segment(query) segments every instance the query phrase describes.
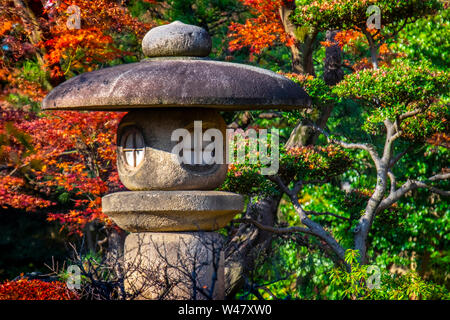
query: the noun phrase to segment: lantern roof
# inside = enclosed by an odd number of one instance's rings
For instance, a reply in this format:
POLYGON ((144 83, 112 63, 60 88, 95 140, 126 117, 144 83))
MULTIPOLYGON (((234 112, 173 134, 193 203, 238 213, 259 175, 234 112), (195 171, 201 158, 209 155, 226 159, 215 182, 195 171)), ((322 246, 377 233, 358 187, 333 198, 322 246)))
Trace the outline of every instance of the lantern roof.
POLYGON ((247 65, 213 60, 206 58, 211 49, 211 38, 203 28, 177 22, 154 28, 147 33, 142 42, 143 52, 148 58, 140 62, 120 65, 82 74, 72 78, 53 89, 43 100, 42 107, 48 110, 85 110, 124 111, 143 108, 202 107, 224 110, 281 109, 296 109, 309 106, 312 100, 300 85, 283 76, 269 70, 247 65))

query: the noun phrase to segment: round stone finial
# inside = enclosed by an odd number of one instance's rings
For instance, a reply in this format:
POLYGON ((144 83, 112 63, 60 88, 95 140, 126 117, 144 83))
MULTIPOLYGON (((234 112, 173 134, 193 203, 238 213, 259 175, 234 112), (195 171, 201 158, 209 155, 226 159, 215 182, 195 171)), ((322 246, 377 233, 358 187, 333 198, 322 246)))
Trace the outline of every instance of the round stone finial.
POLYGON ((204 57, 209 55, 212 44, 211 39, 207 31, 200 27, 192 25, 185 24, 179 21, 174 22, 169 24, 156 27, 150 30, 145 36, 142 42, 142 47, 144 54, 148 57, 164 57, 185 56, 204 57))

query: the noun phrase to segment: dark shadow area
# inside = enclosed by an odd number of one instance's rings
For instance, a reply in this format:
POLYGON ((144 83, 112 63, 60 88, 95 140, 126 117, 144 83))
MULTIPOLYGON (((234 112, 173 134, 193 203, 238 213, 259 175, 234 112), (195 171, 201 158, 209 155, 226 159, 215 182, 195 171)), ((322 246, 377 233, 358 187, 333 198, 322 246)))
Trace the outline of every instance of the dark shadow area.
POLYGON ((60 232, 60 226, 56 223, 46 221, 46 213, 32 212, 28 213, 23 211, 8 209, 0 209, 0 282, 7 279, 11 280, 23 273, 39 272, 48 273, 48 269, 45 264, 51 265, 53 259, 62 263, 70 252, 66 246, 68 236, 64 231, 60 232))

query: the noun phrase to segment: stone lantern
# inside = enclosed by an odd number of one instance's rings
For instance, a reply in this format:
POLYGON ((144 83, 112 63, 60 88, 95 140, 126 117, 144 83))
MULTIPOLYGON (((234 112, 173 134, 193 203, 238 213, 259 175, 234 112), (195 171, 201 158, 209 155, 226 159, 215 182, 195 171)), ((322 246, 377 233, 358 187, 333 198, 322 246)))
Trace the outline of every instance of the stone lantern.
POLYGON ((120 180, 129 191, 108 194, 102 198, 102 210, 121 228, 130 232, 125 241, 124 263, 136 268, 127 270, 125 285, 127 290, 142 286, 141 298, 156 298, 162 295, 161 288, 154 284, 144 288, 146 270, 154 277, 171 277, 175 280, 165 297, 181 299, 205 298, 205 290, 213 298, 223 298, 223 255, 219 254, 223 241, 222 236, 214 231, 226 226, 244 207, 243 197, 235 193, 212 191, 222 184, 226 176, 227 168, 225 161, 217 163, 182 163, 174 161, 173 150, 179 141, 173 139, 173 133, 178 129, 194 132, 195 122, 201 121, 203 133, 210 129, 218 130, 225 137, 226 124, 218 111, 261 109, 293 109, 308 106, 311 100, 300 86, 286 78, 271 71, 247 65, 217 61, 206 58, 211 51, 211 38, 203 28, 177 22, 154 28, 147 33, 142 42, 143 52, 148 58, 136 63, 120 65, 82 74, 63 83, 51 91, 43 101, 43 110, 58 110, 129 111, 119 124, 117 135, 117 161, 120 180))

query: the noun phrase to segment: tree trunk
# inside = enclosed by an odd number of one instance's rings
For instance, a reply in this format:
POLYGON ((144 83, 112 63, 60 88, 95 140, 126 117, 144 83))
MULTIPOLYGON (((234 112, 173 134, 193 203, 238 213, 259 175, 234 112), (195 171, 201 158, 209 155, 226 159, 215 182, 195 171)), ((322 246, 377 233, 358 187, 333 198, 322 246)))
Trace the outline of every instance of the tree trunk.
POLYGON ((285 2, 279 7, 279 14, 285 31, 295 42, 289 47, 292 55, 292 71, 295 73, 315 76, 313 60, 313 45, 317 35, 316 31, 305 34, 303 39, 298 39, 296 34, 297 26, 291 22, 289 17, 295 9, 295 1, 285 2))
MULTIPOLYGON (((40 68, 46 71, 46 67, 45 62, 43 58, 43 53, 38 49, 38 44, 42 39, 42 32, 35 14, 30 8, 26 1, 20 0, 14 0, 14 5, 20 16, 24 27, 28 35, 29 42, 35 47, 35 55, 40 68)), ((44 79, 44 84, 45 89, 50 90, 54 87, 50 83, 47 79, 44 79)))
POLYGON ((336 85, 343 79, 344 75, 342 68, 342 52, 339 44, 335 41, 335 37, 338 32, 337 30, 326 31, 326 40, 333 44, 326 48, 326 53, 324 61, 324 80, 327 85, 332 86, 336 85))
MULTIPOLYGON (((241 224, 232 236, 225 249, 225 285, 226 283, 225 293, 227 298, 233 298, 234 296, 243 285, 248 272, 252 270, 255 266, 254 262, 257 255, 267 250, 270 245, 272 237, 272 233, 259 230, 255 226, 246 224, 241 224)), ((254 219, 265 225, 274 226, 276 219, 276 214, 280 198, 268 198, 257 201, 255 204, 251 204, 247 207, 246 216, 254 219)))
POLYGON ((378 46, 375 42, 372 36, 369 31, 365 30, 363 32, 367 39, 369 44, 371 57, 371 61, 373 68, 373 69, 377 70, 378 68, 378 46))
MULTIPOLYGON (((323 106, 316 116, 311 116, 299 123, 293 131, 286 145, 287 148, 312 145, 316 144, 319 134, 316 130, 312 130, 309 126, 314 123, 321 128, 325 127, 334 107, 334 104, 329 104, 323 106)), ((326 48, 326 55, 324 61, 324 80, 327 85, 333 86, 340 82, 344 78, 344 73, 342 69, 342 64, 341 49, 335 40, 335 36, 338 31, 327 31, 326 36, 327 41, 334 44, 326 48)))

